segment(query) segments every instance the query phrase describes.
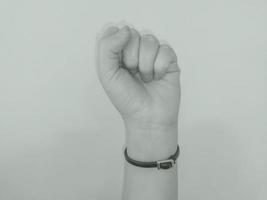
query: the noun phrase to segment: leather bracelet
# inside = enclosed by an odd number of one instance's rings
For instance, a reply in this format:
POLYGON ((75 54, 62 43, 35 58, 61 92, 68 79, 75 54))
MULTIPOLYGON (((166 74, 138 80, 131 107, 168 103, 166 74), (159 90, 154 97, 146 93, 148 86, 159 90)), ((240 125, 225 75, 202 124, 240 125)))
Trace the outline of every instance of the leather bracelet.
POLYGON ((175 153, 176 154, 171 155, 168 159, 164 160, 162 160, 151 162, 147 162, 137 161, 129 157, 127 153, 127 148, 125 148, 124 153, 125 158, 127 162, 133 165, 138 167, 149 168, 166 169, 172 168, 175 164, 180 152, 179 144, 178 146, 177 144, 177 149, 175 153))

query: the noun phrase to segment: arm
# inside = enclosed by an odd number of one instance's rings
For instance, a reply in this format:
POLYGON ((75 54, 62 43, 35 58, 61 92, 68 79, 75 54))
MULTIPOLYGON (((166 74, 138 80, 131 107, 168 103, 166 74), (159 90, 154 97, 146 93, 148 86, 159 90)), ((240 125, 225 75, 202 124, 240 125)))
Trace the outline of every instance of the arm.
MULTIPOLYGON (((122 200, 145 200, 149 199, 158 200, 178 200, 177 188, 178 190, 177 179, 177 166, 175 165, 174 167, 167 170, 150 169, 136 167, 125 161, 124 181, 123 196, 122 200)), ((167 158, 175 152, 177 147, 177 127, 169 128, 165 128, 147 127, 142 130, 138 130, 135 126, 130 128, 126 128, 126 135, 134 135, 135 138, 128 138, 126 144, 129 156, 138 160, 143 161, 147 161, 162 160, 167 158), (143 137, 137 138, 138 136, 143 134, 149 137, 143 137), (157 135, 156 139, 154 136, 150 137, 151 133, 153 135, 157 135), (166 135, 170 135, 170 137, 166 139, 166 135)))
MULTIPOLYGON (((177 145, 177 126, 180 95, 179 78, 179 70, 175 53, 170 46, 159 44, 158 40, 152 35, 148 35, 140 36, 137 31, 126 26, 122 29, 115 27, 108 28, 102 36, 98 44, 97 59, 97 69, 100 80, 106 92, 114 105, 120 113, 124 121, 125 126, 126 138, 125 142, 128 154, 132 159, 146 162, 166 159, 176 151, 177 145)), ((177 171, 177 165, 167 170, 161 170, 150 168, 145 168, 137 167, 125 162, 123 196, 123 200, 143 200, 147 199, 160 200, 178 200, 177 171)))

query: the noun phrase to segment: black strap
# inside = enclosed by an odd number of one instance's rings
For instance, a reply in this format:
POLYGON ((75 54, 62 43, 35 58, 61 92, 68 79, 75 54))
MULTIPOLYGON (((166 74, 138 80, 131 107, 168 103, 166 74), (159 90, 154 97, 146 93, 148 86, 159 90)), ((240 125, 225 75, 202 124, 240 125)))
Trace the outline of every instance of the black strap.
POLYGON ((168 169, 174 166, 179 155, 180 151, 179 145, 177 145, 177 149, 175 153, 176 154, 171 155, 168 159, 164 160, 162 160, 151 162, 147 162, 137 161, 129 157, 127 153, 127 148, 125 148, 124 153, 125 159, 131 164, 138 167, 149 168, 167 169, 168 169))

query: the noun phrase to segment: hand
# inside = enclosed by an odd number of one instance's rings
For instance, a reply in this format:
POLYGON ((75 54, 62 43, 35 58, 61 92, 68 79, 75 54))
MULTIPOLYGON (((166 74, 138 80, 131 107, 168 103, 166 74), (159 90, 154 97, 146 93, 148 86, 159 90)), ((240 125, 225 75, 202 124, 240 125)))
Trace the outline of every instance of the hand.
POLYGON ((151 138, 151 132, 155 132, 157 139, 164 137, 169 137, 171 141, 177 136, 171 136, 171 134, 177 134, 177 127, 180 92, 179 75, 180 71, 177 62, 177 58, 173 49, 169 46, 165 44, 160 44, 156 37, 152 35, 148 35, 140 36, 136 30, 126 26, 121 29, 115 27, 111 27, 106 30, 98 43, 97 60, 97 69, 100 80, 106 92, 124 120, 126 127, 126 132, 134 136, 135 143, 141 138, 143 139, 148 137, 148 131, 151 138), (171 132, 168 136, 165 132, 171 132), (159 137, 160 132, 162 132, 162 136, 159 137), (139 136, 135 137, 138 133, 139 136))

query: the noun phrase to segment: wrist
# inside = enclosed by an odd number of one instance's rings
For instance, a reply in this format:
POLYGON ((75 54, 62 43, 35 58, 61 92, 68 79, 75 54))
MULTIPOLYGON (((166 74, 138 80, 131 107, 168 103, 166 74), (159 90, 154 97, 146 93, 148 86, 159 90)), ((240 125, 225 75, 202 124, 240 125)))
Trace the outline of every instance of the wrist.
POLYGON ((169 157, 170 155, 174 154, 177 148, 177 139, 178 131, 177 124, 172 124, 168 126, 164 125, 149 123, 127 123, 126 121, 125 125, 126 137, 126 141, 125 141, 129 157, 137 160, 146 162, 147 161, 153 161, 165 159, 169 157))

